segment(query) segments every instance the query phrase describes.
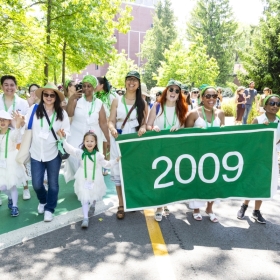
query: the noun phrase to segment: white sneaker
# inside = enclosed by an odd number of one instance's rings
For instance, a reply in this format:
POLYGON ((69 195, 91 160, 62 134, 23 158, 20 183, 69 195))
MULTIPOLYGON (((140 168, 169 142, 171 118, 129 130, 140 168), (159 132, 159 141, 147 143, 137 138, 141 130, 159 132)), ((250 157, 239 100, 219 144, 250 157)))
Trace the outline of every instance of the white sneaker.
POLYGON ((23 189, 23 200, 29 200, 31 197, 29 189, 23 189))
POLYGON ((0 207, 2 205, 2 201, 0 197, 0 207))
POLYGON ((88 228, 89 222, 90 221, 86 218, 84 218, 82 224, 81 223, 81 228, 88 228))
POLYGON ((45 211, 44 214, 44 221, 47 222, 51 222, 53 219, 53 214, 49 211, 45 211))
POLYGON ((44 212, 44 206, 47 204, 41 204, 39 203, 38 207, 37 210, 38 208, 38 213, 41 214, 45 213, 44 212))

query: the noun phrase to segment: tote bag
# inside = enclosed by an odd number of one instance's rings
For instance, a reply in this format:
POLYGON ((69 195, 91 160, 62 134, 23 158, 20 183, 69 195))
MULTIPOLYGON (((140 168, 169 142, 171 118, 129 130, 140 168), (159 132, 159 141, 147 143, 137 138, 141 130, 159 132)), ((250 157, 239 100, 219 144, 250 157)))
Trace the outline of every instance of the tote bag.
POLYGON ((31 144, 32 138, 32 127, 34 115, 38 106, 36 103, 32 111, 28 124, 27 130, 25 130, 24 134, 22 137, 21 145, 16 157, 16 161, 21 164, 23 164, 27 163, 30 159, 30 152, 29 152, 31 144))

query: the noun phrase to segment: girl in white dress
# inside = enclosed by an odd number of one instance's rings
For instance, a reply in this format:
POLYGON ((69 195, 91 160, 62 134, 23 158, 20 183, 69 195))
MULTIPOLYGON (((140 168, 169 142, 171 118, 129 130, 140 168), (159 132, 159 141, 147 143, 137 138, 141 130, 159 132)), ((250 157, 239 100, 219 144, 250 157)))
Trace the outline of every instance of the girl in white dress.
MULTIPOLYGON (((125 80, 126 90, 126 94, 119 98, 114 99, 111 107, 111 111, 109 119, 108 126, 112 136, 111 138, 110 157, 111 159, 115 159, 119 156, 116 143, 114 139, 118 137, 119 133, 126 134, 133 133, 137 132, 139 136, 143 135, 146 131, 146 120, 148 111, 148 107, 142 98, 141 93, 141 89, 140 74, 136 71, 131 71, 127 73, 125 80), (130 115, 127 121, 123 127, 123 123, 132 107, 135 106, 130 115)), ((120 176, 120 172, 119 167, 115 165, 111 170, 111 177, 112 181, 114 181, 118 195, 119 203, 117 214, 117 219, 123 219, 125 215, 121 185, 120 176)))
POLYGON ((8 195, 8 207, 11 211, 11 216, 15 217, 19 215, 19 211, 17 206, 18 198, 18 193, 17 188, 25 185, 27 178, 25 171, 24 165, 17 162, 16 159, 17 151, 16 146, 19 141, 21 137, 20 129, 22 119, 18 113, 14 113, 15 119, 15 123, 16 129, 12 131, 9 127, 11 124, 12 117, 11 117, 10 113, 0 109, 0 175, 0 190, 8 195))
MULTIPOLYGON (((180 127, 184 127, 184 125, 188 110, 186 100, 181 91, 181 87, 180 83, 174 80, 170 80, 167 85, 166 89, 163 91, 159 102, 155 102, 150 112, 149 117, 147 123, 147 130, 153 130, 159 132, 160 130, 169 129, 172 131, 178 130, 180 127)), ((155 216, 155 220, 159 222, 162 220, 162 214, 163 208, 159 207, 156 211, 155 216)), ((164 214, 169 216, 169 209, 164 205, 164 214)))
MULTIPOLYGON (((215 87, 207 86, 202 89, 201 94, 202 106, 190 112, 187 118, 186 123, 186 127, 199 127, 203 128, 214 127, 219 127, 224 126, 224 121, 225 117, 224 112, 219 109, 215 108, 216 101, 218 97, 217 91, 216 91, 215 87)), ((192 201, 188 204, 190 208, 194 209, 193 216, 195 220, 200 221, 202 220, 202 216, 201 216, 199 208, 204 206, 206 202, 200 201, 192 201)), ((207 206, 205 212, 209 216, 211 222, 219 222, 216 216, 213 212, 212 207, 215 201, 207 202, 207 206)))
MULTIPOLYGON (((67 139, 68 143, 78 149, 81 140, 86 132, 92 129, 97 136, 98 142, 98 148, 101 153, 103 152, 102 131, 108 143, 110 142, 106 115, 104 107, 101 100, 95 97, 94 93, 98 84, 98 80, 93 75, 88 75, 83 78, 82 83, 82 89, 83 93, 77 92, 70 97, 68 101, 67 108, 68 117, 72 117, 71 128, 71 135, 67 139)), ((71 156, 66 161, 64 173, 65 181, 67 182, 74 179, 75 172, 78 168, 79 164, 78 160, 71 156)))
POLYGON ((111 161, 106 161, 103 154, 99 152, 97 142, 97 136, 94 132, 90 131, 85 134, 80 148, 76 148, 66 142, 64 138, 65 134, 63 130, 59 130, 57 133, 63 140, 63 144, 65 151, 74 157, 79 160, 79 167, 75 175, 74 189, 79 201, 81 201, 83 213, 84 218, 81 227, 86 229, 88 226, 88 219, 89 203, 94 208, 96 201, 101 200, 106 193, 106 187, 102 173, 102 167, 106 168, 110 168, 119 161, 119 157, 111 161))

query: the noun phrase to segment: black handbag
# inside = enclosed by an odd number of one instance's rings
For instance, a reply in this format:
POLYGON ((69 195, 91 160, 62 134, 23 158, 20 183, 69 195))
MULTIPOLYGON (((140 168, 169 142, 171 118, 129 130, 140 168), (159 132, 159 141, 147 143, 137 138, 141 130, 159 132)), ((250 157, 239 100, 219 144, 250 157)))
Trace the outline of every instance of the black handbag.
MULTIPOLYGON (((53 126, 51 129, 53 135, 56 140, 58 149, 58 153, 62 160, 68 159, 67 158, 71 155, 69 154, 65 151, 61 142, 62 141, 59 141, 53 129, 53 126)), ((48 116, 46 112, 44 107, 43 106, 43 111, 47 120, 47 121, 50 127, 50 121, 48 116)))

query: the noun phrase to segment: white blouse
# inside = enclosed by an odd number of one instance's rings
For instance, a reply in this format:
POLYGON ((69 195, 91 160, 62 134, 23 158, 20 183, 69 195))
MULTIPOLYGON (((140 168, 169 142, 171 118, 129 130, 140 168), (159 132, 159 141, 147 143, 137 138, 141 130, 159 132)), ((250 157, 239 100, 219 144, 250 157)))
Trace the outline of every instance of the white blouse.
MULTIPOLYGON (((37 119, 36 112, 34 115, 32 127, 32 140, 30 149, 31 157, 32 158, 38 161, 42 161, 44 162, 53 160, 57 156, 58 152, 56 141, 53 135, 51 130, 49 130, 49 125, 45 117, 43 117, 43 127, 41 127, 41 119, 37 119)), ((66 133, 66 137, 70 135, 70 124, 68 116, 65 110, 63 110, 63 121, 57 120, 55 119, 53 123, 53 129, 55 133, 60 129, 64 129, 65 133, 66 133)), ((28 123, 32 112, 34 107, 33 104, 29 109, 25 117, 25 124, 27 130, 28 123)), ((53 115, 49 116, 51 122, 53 115)), ((56 133, 58 139, 60 138, 56 133)))

